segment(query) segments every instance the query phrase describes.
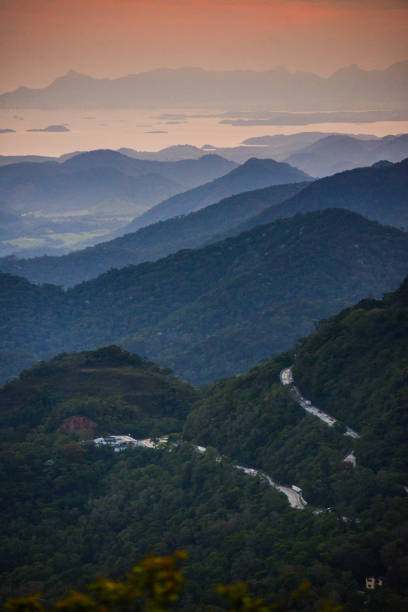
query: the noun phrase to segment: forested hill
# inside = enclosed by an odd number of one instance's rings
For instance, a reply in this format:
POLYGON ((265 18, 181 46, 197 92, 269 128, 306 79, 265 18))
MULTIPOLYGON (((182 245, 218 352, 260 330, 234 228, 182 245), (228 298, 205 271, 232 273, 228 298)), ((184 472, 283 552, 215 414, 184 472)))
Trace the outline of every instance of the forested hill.
POLYGON ((34 432, 49 433, 62 432, 91 436, 104 435, 117 431, 143 438, 180 431, 197 394, 191 387, 174 378, 154 364, 136 355, 131 355, 117 347, 111 346, 94 351, 72 354, 61 354, 47 363, 42 362, 28 370, 23 371, 19 378, 0 389, 0 427, 2 441, 22 441, 34 432))
POLYGON ((18 259, 14 257, 7 257, 0 260, 0 267, 2 271, 23 276, 36 283, 51 283, 68 287, 93 278, 110 269, 157 259, 176 252, 181 249, 198 247, 222 232, 234 234, 234 228, 247 219, 256 215, 266 207, 279 204, 299 191, 308 184, 303 182, 284 185, 278 185, 236 195, 185 216, 173 218, 144 227, 137 231, 106 242, 61 256, 45 256, 29 259, 18 259))
POLYGON ((408 158, 401 162, 392 165, 384 164, 347 171, 315 181, 300 192, 279 206, 268 209, 243 224, 242 230, 248 229, 257 224, 265 224, 279 218, 292 216, 300 212, 305 212, 334 207, 342 207, 353 211, 384 224, 402 228, 408 228, 408 158))
MULTIPOLYGON (((4 369, 11 362, 15 352, 26 351, 33 360, 67 350, 79 350, 115 343, 172 368, 186 380, 203 382, 245 370, 262 358, 289 348, 298 337, 310 332, 315 321, 332 314, 367 295, 377 296, 396 287, 406 274, 408 263, 408 235, 396 229, 381 226, 349 211, 332 209, 278 221, 201 249, 181 251, 162 260, 111 271, 65 292, 52 286, 34 286, 23 279, 0 274, 2 294, 1 311, 1 349, 5 352, 4 369)), ((3 378, 14 371, 4 370, 3 378)))

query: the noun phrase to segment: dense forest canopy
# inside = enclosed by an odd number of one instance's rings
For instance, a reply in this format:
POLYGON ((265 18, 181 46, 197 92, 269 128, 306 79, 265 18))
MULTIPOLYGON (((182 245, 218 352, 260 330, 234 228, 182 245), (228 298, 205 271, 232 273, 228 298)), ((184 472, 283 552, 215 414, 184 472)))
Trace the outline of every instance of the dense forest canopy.
POLYGON ((2 486, 8 493, 1 510, 1 597, 42 591, 46 601, 64 594, 71 586, 82 587, 97 573, 119 576, 146 552, 163 555, 181 547, 190 554, 185 570, 187 581, 178 610, 216 610, 216 595, 209 586, 222 576, 223 582, 247 581, 252 593, 270 600, 271 593, 283 602, 303 579, 310 580, 313 599, 304 603, 304 611, 322 609, 325 597, 345 606, 346 612, 405 609, 407 550, 406 443, 403 404, 407 392, 406 359, 402 335, 407 325, 407 280, 399 290, 381 300, 365 300, 318 325, 314 333, 298 343, 294 350, 262 363, 248 373, 196 390, 152 364, 115 346, 77 354, 65 354, 27 370, 0 391, 2 486), (128 433, 139 436, 164 434, 171 434, 168 445, 157 449, 135 448, 119 453, 82 442, 97 433, 128 433), (280 380, 280 370, 294 363, 294 378, 304 394, 341 420, 334 428, 303 412, 280 380), (308 504, 305 510, 291 509, 286 498, 261 477, 249 476, 234 467, 237 463, 261 470, 278 482, 299 485, 308 504), (385 585, 372 592, 365 591, 366 576, 382 576, 385 585), (342 421, 358 427, 362 438, 354 440, 344 435, 342 421), (355 468, 343 460, 352 449, 358 461, 355 468), (329 387, 323 363, 333 375, 329 387), (348 379, 346 408, 343 399, 343 387, 348 379), (207 446, 206 452, 196 452, 195 445, 207 446), (376 370, 384 374, 374 383, 376 370), (361 398, 368 398, 361 411, 361 398), (375 371, 367 366, 375 360, 375 371))

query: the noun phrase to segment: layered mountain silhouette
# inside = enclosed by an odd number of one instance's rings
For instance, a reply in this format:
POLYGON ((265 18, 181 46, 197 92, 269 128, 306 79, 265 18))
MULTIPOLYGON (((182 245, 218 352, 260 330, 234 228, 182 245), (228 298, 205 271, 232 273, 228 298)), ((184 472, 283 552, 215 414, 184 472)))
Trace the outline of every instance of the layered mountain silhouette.
POLYGON ((356 66, 343 68, 326 78, 311 73, 299 72, 292 73, 281 68, 264 72, 247 71, 209 72, 200 68, 160 69, 115 79, 95 79, 73 71, 56 79, 47 87, 40 89, 20 87, 14 91, 0 96, 0 108, 95 108, 103 106, 113 108, 206 108, 257 107, 264 108, 265 98, 271 110, 317 110, 356 109, 389 106, 404 107, 408 92, 408 62, 399 62, 384 70, 363 70, 356 66))
POLYGON ((408 188, 408 159, 400 163, 379 162, 370 167, 348 171, 310 183, 296 183, 288 185, 276 186, 237 195, 183 217, 174 218, 145 227, 116 239, 61 257, 45 257, 29 259, 4 258, 0 260, 0 270, 23 276, 35 282, 48 282, 69 286, 94 277, 112 267, 121 267, 128 264, 154 260, 181 249, 196 247, 269 223, 277 219, 290 217, 296 214, 336 207, 346 208, 384 224, 402 228, 408 226, 408 211, 406 195, 408 188))
POLYGON ((63 167, 69 170, 89 170, 103 166, 116 169, 130 176, 137 177, 141 175, 157 174, 180 183, 188 188, 200 185, 223 175, 237 167, 237 164, 216 154, 207 154, 203 153, 199 159, 184 159, 173 162, 133 159, 116 151, 108 150, 98 150, 75 155, 64 162, 63 167))
MULTIPOLYGON (((294 134, 286 135, 282 134, 249 138, 243 141, 240 146, 230 147, 220 147, 209 144, 205 145, 201 148, 189 145, 179 145, 171 146, 155 152, 140 151, 127 148, 118 149, 123 154, 140 159, 145 159, 163 161, 173 161, 190 158, 195 159, 200 157, 205 153, 215 153, 239 163, 243 163, 252 157, 264 159, 270 158, 279 161, 284 161, 287 156, 329 135, 323 132, 301 132, 294 134)), ((365 138, 362 134, 355 138, 365 138)))
POLYGON ((279 185, 249 192, 230 197, 210 206, 184 216, 173 218, 144 227, 136 231, 106 242, 61 256, 48 256, 20 259, 9 257, 0 260, 0 270, 23 276, 34 282, 41 283, 51 283, 68 287, 95 277, 112 268, 120 268, 130 264, 136 264, 145 261, 152 261, 182 249, 200 246, 222 233, 234 234, 234 228, 267 207, 279 204, 303 188, 308 183, 294 183, 287 185, 279 185))
MULTIPOLYGON (((407 138, 405 134, 397 136, 390 135, 380 138, 370 135, 359 134, 347 135, 335 133, 313 132, 301 132, 287 135, 282 134, 254 137, 244 140, 241 145, 233 147, 218 147, 208 144, 200 148, 190 145, 175 145, 156 151, 141 151, 123 147, 117 151, 131 158, 152 161, 179 161, 187 159, 199 159, 206 154, 219 155, 240 164, 253 157, 261 159, 273 159, 277 161, 285 161, 300 168, 310 174, 320 176, 360 166, 368 165, 383 158, 395 162, 400 161, 408 155, 407 138)), ((65 154, 59 157, 29 156, 0 156, 0 166, 27 161, 39 162, 54 161, 61 163, 80 153, 78 151, 65 154)))
POLYGON ((1 273, 1 349, 9 355, 16 351, 31 354, 33 360, 46 357, 60 351, 84 349, 114 342, 173 368, 186 379, 199 382, 245 370, 261 358, 288 348, 296 339, 312 329, 314 321, 331 314, 366 295, 377 295, 395 288, 405 276, 408 262, 408 237, 406 233, 368 220, 349 211, 330 209, 279 221, 197 250, 184 250, 159 261, 111 271, 65 292, 52 285, 36 286, 19 277, 1 273))

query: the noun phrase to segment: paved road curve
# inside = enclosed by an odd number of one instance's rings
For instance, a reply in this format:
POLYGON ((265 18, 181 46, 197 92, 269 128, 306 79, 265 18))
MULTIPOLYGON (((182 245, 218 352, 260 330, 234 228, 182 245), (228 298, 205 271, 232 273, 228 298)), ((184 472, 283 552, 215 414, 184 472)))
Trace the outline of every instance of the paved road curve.
MULTIPOLYGON (((291 366, 281 371, 280 376, 281 383, 285 386, 289 386, 293 397, 298 404, 308 413, 318 417, 321 420, 331 427, 338 421, 332 416, 324 412, 315 406, 308 400, 302 396, 298 388, 296 387, 291 366)), ((360 436, 357 432, 346 426, 346 431, 343 435, 349 436, 355 439, 359 438, 360 436)))
MULTIPOLYGON (((260 470, 257 470, 253 468, 242 466, 237 464, 232 466, 242 471, 247 475, 259 477, 266 480, 269 484, 271 486, 283 493, 288 499, 290 506, 297 509, 304 509, 307 504, 306 500, 302 496, 301 488, 296 487, 297 490, 287 486, 280 485, 274 482, 271 477, 260 470)), ((206 447, 198 446, 194 445, 193 448, 202 455, 206 452, 206 447)), ((221 461, 221 457, 217 457, 217 460, 221 461)))

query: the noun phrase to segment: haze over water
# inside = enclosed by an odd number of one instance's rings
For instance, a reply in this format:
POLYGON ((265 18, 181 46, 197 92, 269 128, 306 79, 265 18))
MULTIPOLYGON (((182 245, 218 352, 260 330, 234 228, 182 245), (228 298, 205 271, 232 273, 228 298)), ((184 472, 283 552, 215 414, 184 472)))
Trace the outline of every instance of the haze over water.
MULTIPOLYGON (((220 123, 220 117, 213 117, 214 111, 203 118, 191 117, 169 122, 158 117, 162 114, 175 112, 167 109, 150 111, 140 110, 66 110, 50 111, 19 109, 0 110, 0 128, 15 129, 14 133, 0 133, 0 155, 40 155, 55 156, 78 150, 82 151, 103 148, 117 149, 123 147, 147 151, 154 151, 177 144, 191 144, 199 147, 208 144, 218 147, 238 146, 246 138, 271 134, 292 134, 305 131, 338 132, 348 134, 363 134, 381 136, 408 132, 408 121, 394 121, 362 123, 324 123, 289 126, 274 125, 248 126, 233 126, 220 123), (49 125, 66 125, 70 132, 29 132, 25 130, 45 128, 49 125)), ((177 110, 180 115, 207 114, 195 109, 177 110)))

